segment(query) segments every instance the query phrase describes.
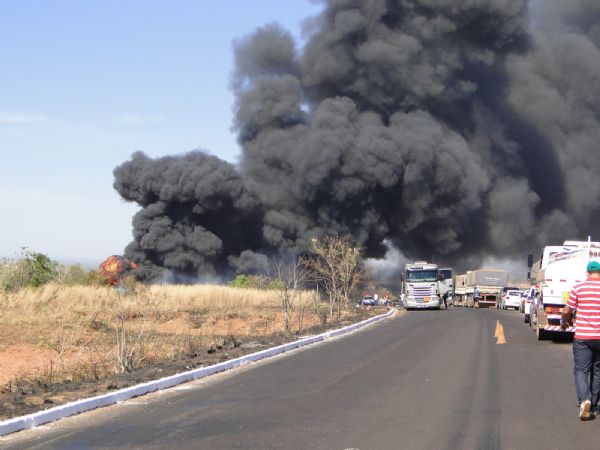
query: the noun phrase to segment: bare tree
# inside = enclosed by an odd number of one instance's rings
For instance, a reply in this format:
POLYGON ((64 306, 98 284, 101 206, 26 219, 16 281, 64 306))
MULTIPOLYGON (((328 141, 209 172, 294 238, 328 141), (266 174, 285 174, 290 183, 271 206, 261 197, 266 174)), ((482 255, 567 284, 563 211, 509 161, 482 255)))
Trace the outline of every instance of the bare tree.
POLYGON ((327 294, 329 305, 329 319, 333 320, 334 308, 337 304, 338 318, 341 313, 341 309, 346 307, 350 303, 350 299, 357 287, 362 275, 362 269, 361 258, 362 252, 359 246, 353 244, 350 238, 345 236, 332 236, 320 240, 315 238, 311 240, 311 250, 312 254, 306 264, 310 268, 312 279, 322 286, 327 294))
POLYGON ((302 260, 299 256, 291 256, 289 257, 278 257, 271 260, 268 270, 270 278, 274 280, 277 288, 284 319, 284 327, 286 334, 291 332, 292 315, 294 307, 297 301, 300 297, 307 278, 307 272, 302 260))

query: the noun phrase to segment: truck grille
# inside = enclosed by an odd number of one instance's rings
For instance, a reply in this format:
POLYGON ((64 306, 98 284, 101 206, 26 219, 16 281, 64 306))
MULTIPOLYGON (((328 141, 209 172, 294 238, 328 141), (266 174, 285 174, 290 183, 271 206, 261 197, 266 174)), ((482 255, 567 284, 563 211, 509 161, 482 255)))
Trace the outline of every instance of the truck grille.
POLYGON ((424 297, 433 297, 434 293, 433 287, 429 286, 409 286, 409 296, 413 298, 416 302, 423 302, 424 297))

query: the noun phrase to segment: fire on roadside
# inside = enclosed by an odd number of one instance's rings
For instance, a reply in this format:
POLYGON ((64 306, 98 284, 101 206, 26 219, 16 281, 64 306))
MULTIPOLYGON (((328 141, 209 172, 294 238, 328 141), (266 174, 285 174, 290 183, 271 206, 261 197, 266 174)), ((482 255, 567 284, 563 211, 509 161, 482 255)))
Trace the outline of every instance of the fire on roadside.
POLYGON ((123 256, 117 255, 110 255, 105 261, 100 264, 99 269, 100 274, 103 276, 110 285, 117 285, 121 280, 124 274, 138 267, 136 263, 123 256))

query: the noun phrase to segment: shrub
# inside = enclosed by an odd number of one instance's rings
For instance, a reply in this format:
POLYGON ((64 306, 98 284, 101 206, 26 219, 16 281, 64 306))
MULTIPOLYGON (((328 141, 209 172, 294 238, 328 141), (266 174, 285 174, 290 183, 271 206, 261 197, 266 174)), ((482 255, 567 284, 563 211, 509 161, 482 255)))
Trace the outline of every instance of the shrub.
POLYGON ((252 287, 251 284, 250 277, 247 275, 241 274, 236 276, 237 277, 228 284, 232 287, 243 288, 248 288, 252 287))
POLYGON ((249 275, 241 274, 236 276, 236 278, 230 282, 228 286, 240 288, 265 289, 277 289, 277 284, 272 283, 277 280, 271 280, 264 276, 256 275, 249 275))
POLYGON ((62 284, 71 285, 100 286, 107 285, 108 283, 105 277, 97 270, 90 270, 83 268, 81 265, 77 264, 76 265, 60 266, 57 281, 62 284))
POLYGON ((244 288, 252 289, 271 290, 280 290, 282 287, 282 281, 275 278, 269 278, 265 276, 257 275, 249 275, 241 274, 236 276, 236 278, 228 283, 229 287, 244 288))
POLYGON ((30 276, 26 286, 34 287, 38 287, 56 278, 58 274, 58 263, 50 259, 47 255, 38 252, 24 251, 25 264, 30 274, 30 276))
POLYGON ((0 280, 1 288, 6 291, 13 291, 28 287, 38 287, 51 281, 57 279, 59 272, 59 265, 45 254, 37 252, 33 252, 24 248, 19 259, 15 261, 3 261, 0 273, 0 280))

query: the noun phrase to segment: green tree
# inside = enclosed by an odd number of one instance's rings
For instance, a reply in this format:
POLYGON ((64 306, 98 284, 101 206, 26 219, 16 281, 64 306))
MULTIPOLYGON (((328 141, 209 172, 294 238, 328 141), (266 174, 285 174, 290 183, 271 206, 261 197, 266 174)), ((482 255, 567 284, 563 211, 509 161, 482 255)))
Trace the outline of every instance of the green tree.
POLYGON ((24 252, 24 256, 30 275, 27 285, 31 287, 38 287, 51 281, 57 277, 58 273, 58 263, 52 260, 46 255, 42 253, 26 250, 24 252))
POLYGON ((31 251, 26 248, 23 248, 19 259, 15 261, 4 261, 2 265, 1 278, 0 280, 2 289, 8 291, 13 291, 28 287, 38 287, 57 278, 59 273, 58 269, 59 265, 45 254, 31 251))

